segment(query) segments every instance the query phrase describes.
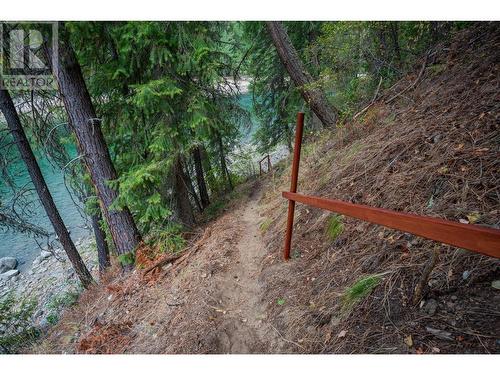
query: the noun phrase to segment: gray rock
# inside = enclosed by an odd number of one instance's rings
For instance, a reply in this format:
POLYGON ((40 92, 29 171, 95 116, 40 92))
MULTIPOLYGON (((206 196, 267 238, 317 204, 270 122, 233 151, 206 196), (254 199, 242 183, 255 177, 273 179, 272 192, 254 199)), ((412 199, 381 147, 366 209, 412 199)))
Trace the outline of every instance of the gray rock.
POLYGON ((4 258, 0 258, 0 274, 5 272, 11 270, 15 269, 18 263, 17 259, 13 257, 2 257, 4 258))
POLYGON ((424 306, 424 310, 427 314, 432 315, 434 315, 436 312, 438 305, 437 301, 433 299, 429 299, 425 304, 424 306))
POLYGON ((439 286, 440 282, 438 279, 430 279, 428 282, 428 286, 431 288, 437 288, 439 286))
POLYGON ((442 139, 442 135, 438 134, 439 135, 435 135, 432 140, 433 140, 433 143, 437 143, 442 139))
POLYGON ((40 254, 40 258, 42 259, 46 259, 52 256, 52 253, 48 251, 44 250, 42 250, 40 254))
POLYGON ((10 270, 1 274, 0 273, 0 278, 2 278, 4 280, 8 280, 18 275, 19 274, 19 270, 10 270))
POLYGON ((471 274, 471 273, 472 272, 467 270, 463 272, 462 277, 463 280, 467 280, 471 274))
POLYGON ((435 336, 444 340, 453 340, 452 335, 450 332, 438 329, 435 329, 431 327, 426 327, 426 331, 434 335, 435 336))

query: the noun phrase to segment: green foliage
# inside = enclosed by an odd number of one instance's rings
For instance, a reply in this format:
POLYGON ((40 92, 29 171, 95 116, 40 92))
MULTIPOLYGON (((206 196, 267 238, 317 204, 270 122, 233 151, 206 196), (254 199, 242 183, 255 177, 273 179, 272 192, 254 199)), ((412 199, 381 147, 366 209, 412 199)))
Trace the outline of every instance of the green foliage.
POLYGON ((58 295, 54 296, 49 302, 47 306, 49 309, 57 311, 63 308, 69 307, 75 304, 78 300, 80 292, 75 290, 70 290, 58 295))
POLYGON ((48 323, 52 325, 56 325, 59 320, 59 315, 53 312, 49 314, 48 314, 46 318, 48 323))
POLYGON ((227 200, 225 199, 218 199, 210 204, 205 210, 205 214, 210 221, 212 219, 219 215, 226 206, 227 204, 227 200))
MULTIPOLYGON (((348 119, 372 98, 380 82, 382 89, 389 87, 404 74, 412 69, 417 58, 434 44, 447 38, 456 30, 463 28, 466 24, 459 22, 361 22, 284 22, 287 32, 304 65, 315 81, 309 86, 321 89, 325 92, 329 101, 340 110, 340 121, 348 119)), ((273 146, 280 143, 290 145, 297 109, 305 109, 308 128, 316 126, 309 111, 283 67, 263 23, 252 22, 243 24, 244 36, 248 45, 252 46, 252 53, 247 62, 246 71, 252 78, 252 91, 255 113, 261 124, 254 137, 261 151, 267 151, 273 146)))
POLYGON ((135 262, 135 253, 133 252, 127 252, 129 253, 120 254, 117 258, 119 262, 123 267, 133 265, 135 262))
POLYGON ((362 278, 357 281, 350 287, 345 291, 342 297, 342 311, 347 312, 358 303, 365 297, 372 292, 372 291, 380 282, 382 280, 380 275, 372 275, 362 278))
MULTIPOLYGON (((243 24, 243 28, 246 44, 251 50, 245 65, 247 73, 251 75, 252 79, 251 89, 253 101, 253 114, 259 120, 260 125, 253 137, 261 153, 269 152, 277 144, 285 144, 291 149, 295 119, 297 109, 305 107, 300 94, 284 69, 276 53, 263 22, 248 22, 243 24)), ((302 49, 307 45, 308 41, 307 37, 316 33, 319 29, 321 22, 287 22, 289 34, 296 49, 302 49)))
POLYGON ((165 253, 176 253, 180 252, 186 246, 186 241, 182 235, 183 226, 175 223, 170 223, 163 229, 159 230, 157 229, 149 233, 149 236, 146 243, 151 246, 157 246, 160 252, 165 253))
POLYGON ((283 306, 285 303, 285 299, 283 298, 279 298, 280 299, 277 299, 276 303, 278 304, 276 305, 283 306))
MULTIPOLYGON (((143 233, 159 232, 179 215, 174 215, 176 194, 173 174, 174 160, 180 157, 184 165, 184 172, 191 181, 196 181, 190 153, 194 146, 203 148, 203 166, 210 193, 218 194, 226 189, 225 171, 219 162, 223 157, 226 161, 243 128, 249 124, 249 113, 239 105, 237 92, 226 84, 227 77, 234 76, 241 53, 236 35, 240 32, 236 23, 204 22, 79 22, 69 24, 73 44, 88 81, 88 85, 102 121, 102 125, 119 177, 116 181, 110 181, 111 186, 119 190, 119 197, 113 204, 114 209, 129 208, 143 233)), ((191 191, 191 207, 196 207, 191 191)))
POLYGON ((28 300, 25 299, 20 301, 17 300, 12 293, 0 300, 0 350, 9 353, 14 353, 20 349, 34 342, 41 332, 32 326, 32 315, 37 305, 36 301, 32 299, 28 300))
POLYGON ((343 216, 342 215, 332 214, 329 218, 327 223, 326 230, 327 235, 330 240, 333 241, 337 239, 339 235, 343 232, 344 226, 342 220, 343 220, 343 216))
POLYGON ((47 305, 48 310, 50 311, 46 318, 47 322, 52 325, 55 325, 59 320, 60 315, 63 309, 70 307, 76 304, 80 295, 82 290, 78 287, 64 292, 60 294, 53 296, 47 305))

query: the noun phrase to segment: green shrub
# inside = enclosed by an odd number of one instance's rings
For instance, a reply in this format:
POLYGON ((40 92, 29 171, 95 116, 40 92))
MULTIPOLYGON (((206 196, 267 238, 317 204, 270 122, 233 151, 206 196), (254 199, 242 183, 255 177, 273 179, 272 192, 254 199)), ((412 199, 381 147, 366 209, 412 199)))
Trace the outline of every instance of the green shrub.
POLYGON ((185 246, 186 242, 182 235, 183 226, 175 223, 169 223, 166 227, 160 230, 155 230, 150 233, 146 243, 151 246, 157 245, 161 253, 177 253, 181 251, 185 246))
POLYGON ((124 266, 129 266, 134 264, 135 262, 135 255, 133 251, 119 255, 117 258, 121 265, 124 266))
POLYGON ((0 352, 13 353, 35 341, 40 334, 39 330, 32 326, 32 315, 38 303, 33 299, 17 301, 12 293, 0 300, 0 352))
POLYGON ((350 287, 345 291, 342 297, 342 310, 345 312, 349 311, 352 307, 358 303, 365 297, 380 283, 381 279, 381 275, 371 275, 366 277, 362 278, 357 281, 350 287))
POLYGON ((331 215, 328 221, 326 231, 328 238, 332 241, 333 241, 338 238, 338 237, 343 231, 344 227, 342 222, 343 216, 341 215, 340 215, 335 214, 331 215))
POLYGON ((59 315, 58 317, 57 313, 51 312, 46 318, 48 323, 52 325, 55 325, 59 320, 59 315))

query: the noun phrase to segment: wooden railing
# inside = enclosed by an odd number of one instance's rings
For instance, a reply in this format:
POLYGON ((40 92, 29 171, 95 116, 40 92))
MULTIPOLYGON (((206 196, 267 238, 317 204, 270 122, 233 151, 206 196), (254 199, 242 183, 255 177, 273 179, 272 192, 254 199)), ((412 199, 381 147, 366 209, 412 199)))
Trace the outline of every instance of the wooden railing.
POLYGON ((443 219, 406 213, 336 200, 300 194, 296 193, 304 119, 304 113, 298 113, 297 124, 291 176, 291 185, 290 192, 283 192, 282 196, 289 200, 288 215, 284 251, 284 257, 287 261, 290 257, 291 242, 293 229, 295 203, 299 202, 310 206, 339 213, 369 222, 410 233, 419 236, 476 252, 489 256, 500 258, 500 230, 471 224, 464 224, 443 219))

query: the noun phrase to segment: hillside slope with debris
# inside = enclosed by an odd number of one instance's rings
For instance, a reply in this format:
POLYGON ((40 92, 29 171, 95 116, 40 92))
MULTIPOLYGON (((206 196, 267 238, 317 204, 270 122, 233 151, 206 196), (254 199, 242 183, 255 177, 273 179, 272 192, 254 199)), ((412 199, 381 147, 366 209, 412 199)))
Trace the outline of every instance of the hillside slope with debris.
MULTIPOLYGON (((297 204, 291 261, 283 262, 281 256, 288 203, 280 195, 289 188, 290 162, 280 164, 262 183, 239 186, 241 198, 234 202, 221 217, 199 230, 180 257, 166 259, 160 267, 145 266, 128 277, 110 274, 102 285, 85 292, 75 306, 67 310, 61 320, 31 352, 39 353, 491 353, 500 351, 500 291, 494 287, 500 278, 499 261, 414 236, 297 204)), ((378 100, 355 121, 335 131, 308 136, 304 143, 298 192, 499 228, 500 169, 499 89, 500 29, 492 22, 459 33, 451 44, 439 46, 415 67, 415 71, 381 94, 378 100)), ((139 260, 148 249, 140 249, 139 260)))
MULTIPOLYGON (((492 353, 500 350, 500 292, 491 285, 500 278, 499 260, 479 255, 393 230, 297 204, 292 252, 295 259, 285 265, 280 258, 284 236, 287 202, 278 198, 280 191, 288 190, 290 171, 288 167, 270 182, 262 202, 265 207, 263 214, 271 224, 266 232, 267 251, 272 255, 263 266, 261 281, 266 287, 265 299, 286 301, 283 305, 270 305, 269 312, 273 324, 290 340, 298 345, 288 345, 287 352, 356 353, 492 353)), ((334 133, 321 135, 305 145, 299 175, 298 189, 301 193, 498 228, 500 224, 500 159, 499 94, 500 30, 497 24, 488 24, 461 32, 450 45, 437 46, 410 74, 384 93, 357 121, 334 133)))

